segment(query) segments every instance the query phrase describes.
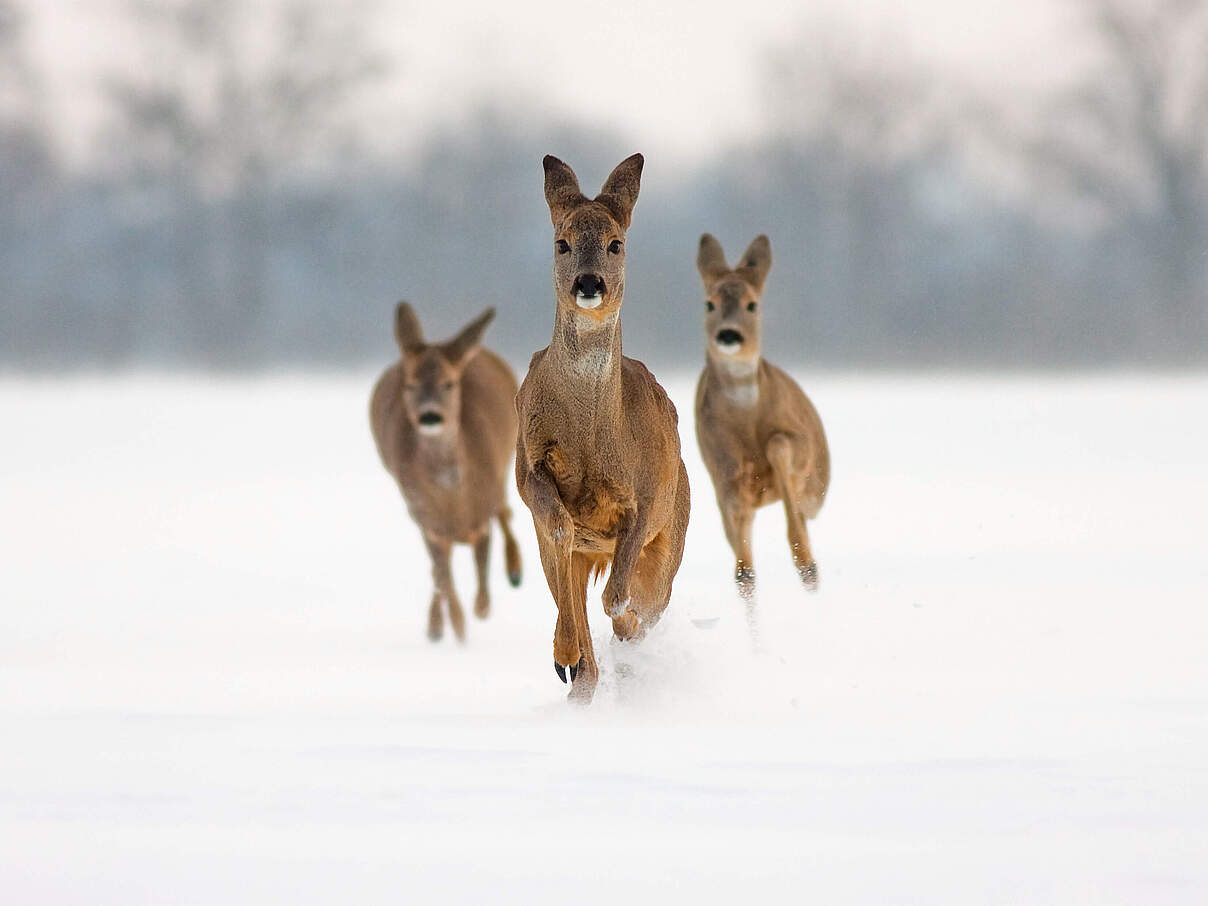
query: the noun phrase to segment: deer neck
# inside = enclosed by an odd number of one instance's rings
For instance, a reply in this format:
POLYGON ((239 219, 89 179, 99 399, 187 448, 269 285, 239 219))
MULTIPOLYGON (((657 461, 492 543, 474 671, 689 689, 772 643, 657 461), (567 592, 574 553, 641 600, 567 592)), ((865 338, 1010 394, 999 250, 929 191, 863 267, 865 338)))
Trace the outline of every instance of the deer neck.
POLYGON ((758 404, 760 396, 760 381, 762 357, 743 360, 736 360, 710 350, 706 358, 706 365, 711 380, 731 404, 744 408, 752 408, 758 404))
POLYGON ((415 448, 418 460, 422 463, 426 474, 430 475, 437 484, 443 487, 454 487, 459 483, 462 471, 463 450, 459 440, 459 430, 454 428, 437 435, 428 436, 417 434, 415 448))
POLYGON ((555 329, 549 350, 560 381, 564 381, 562 391, 575 398, 581 412, 588 412, 611 422, 619 412, 621 401, 621 332, 619 311, 600 322, 590 316, 560 306, 555 321, 555 329))

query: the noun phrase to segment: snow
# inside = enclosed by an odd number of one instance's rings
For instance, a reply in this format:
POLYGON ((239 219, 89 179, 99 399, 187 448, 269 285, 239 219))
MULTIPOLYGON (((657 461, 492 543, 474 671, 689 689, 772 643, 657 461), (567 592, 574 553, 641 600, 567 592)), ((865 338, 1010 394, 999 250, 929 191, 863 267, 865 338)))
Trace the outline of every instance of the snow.
MULTIPOLYGON (((603 678, 591 709, 570 708, 551 661, 554 613, 523 504, 513 503, 527 572, 520 590, 508 588, 495 538, 490 620, 470 620, 467 644, 424 638, 429 573, 418 536, 372 448, 366 413, 372 375, 249 379, 150 377, 0 381, 0 897, 6 903, 497 903, 736 902, 1025 904, 1187 904, 1208 898, 1208 474, 1208 378, 1137 376, 1082 378, 801 374, 828 428, 834 463, 833 492, 811 531, 822 591, 807 595, 792 571, 779 508, 760 511, 755 548, 760 590, 754 637, 730 583, 732 561, 691 428, 693 374, 671 379, 694 495, 687 551, 666 618, 638 648, 610 644, 596 585, 588 601, 603 678)), ((455 571, 463 602, 473 602, 472 559, 459 549, 455 571)))

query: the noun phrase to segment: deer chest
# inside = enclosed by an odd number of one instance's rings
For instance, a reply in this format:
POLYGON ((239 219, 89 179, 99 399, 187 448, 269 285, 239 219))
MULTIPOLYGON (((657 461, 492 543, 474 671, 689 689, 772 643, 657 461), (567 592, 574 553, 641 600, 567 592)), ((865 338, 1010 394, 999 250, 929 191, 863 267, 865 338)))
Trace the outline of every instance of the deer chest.
POLYGON ((634 511, 636 504, 632 489, 620 483, 597 463, 580 461, 559 446, 551 446, 545 453, 545 463, 557 486, 560 498, 574 521, 578 524, 605 538, 614 537, 617 529, 625 514, 634 511))

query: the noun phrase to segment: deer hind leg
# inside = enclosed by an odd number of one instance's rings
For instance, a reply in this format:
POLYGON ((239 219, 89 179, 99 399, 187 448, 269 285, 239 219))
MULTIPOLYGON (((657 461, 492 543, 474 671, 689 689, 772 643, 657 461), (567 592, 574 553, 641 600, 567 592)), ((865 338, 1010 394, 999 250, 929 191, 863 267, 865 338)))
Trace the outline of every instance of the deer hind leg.
POLYGON ((806 526, 805 514, 802 504, 802 489, 793 468, 793 448, 791 439, 783 434, 776 434, 769 439, 766 452, 768 460, 772 467, 785 508, 788 540, 794 564, 805 587, 812 591, 818 588, 818 569, 810 548, 806 526))
POLYGON ((490 548, 490 526, 487 522, 473 543, 473 550, 478 584, 474 610, 475 615, 480 619, 484 619, 488 616, 490 609, 490 602, 488 586, 488 572, 490 548))
MULTIPOLYGON (((669 603, 674 579, 681 564, 690 512, 690 491, 685 467, 681 461, 675 503, 670 523, 644 547, 639 558, 632 583, 632 602, 642 622, 638 633, 643 634, 658 622, 669 603)), ((614 619, 614 632, 618 628, 614 619)), ((618 638, 626 638, 617 632, 618 638)))
POLYGON ((465 640, 465 617, 453 583, 450 563, 451 543, 440 539, 435 539, 425 536, 425 542, 428 548, 432 562, 433 579, 436 589, 436 595, 444 600, 448 611, 449 619, 455 635, 460 642, 465 640))
POLYGON ((522 565, 518 543, 511 531, 510 524, 511 511, 505 505, 496 516, 503 536, 505 559, 508 580, 513 587, 519 587, 522 577, 522 565))

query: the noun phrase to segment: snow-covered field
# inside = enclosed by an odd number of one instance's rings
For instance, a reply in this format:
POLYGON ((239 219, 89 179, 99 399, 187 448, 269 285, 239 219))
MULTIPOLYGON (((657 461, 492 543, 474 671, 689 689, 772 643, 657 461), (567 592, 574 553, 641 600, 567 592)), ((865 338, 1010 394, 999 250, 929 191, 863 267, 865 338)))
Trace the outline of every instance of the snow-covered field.
MULTIPOLYGON (((525 903, 716 902, 1030 904, 1194 904, 1208 899, 1208 378, 939 378, 799 374, 827 424, 835 464, 832 494, 811 531, 823 584, 817 596, 800 590, 788 559, 780 509, 763 510, 755 528, 761 592, 754 638, 730 586, 731 559, 691 427, 691 376, 672 381, 695 499, 687 550, 668 615, 641 647, 610 645, 596 585, 589 602, 603 679, 591 709, 571 709, 552 668, 553 606, 538 564, 527 510, 514 501, 527 574, 519 591, 507 587, 495 544, 492 618, 470 623, 466 645, 424 639, 429 570, 417 534, 372 449, 365 410, 372 376, 243 380, 152 377, 0 382, 0 901, 6 904, 525 903)), ((456 559, 462 599, 472 601, 472 562, 464 549, 456 559)))

